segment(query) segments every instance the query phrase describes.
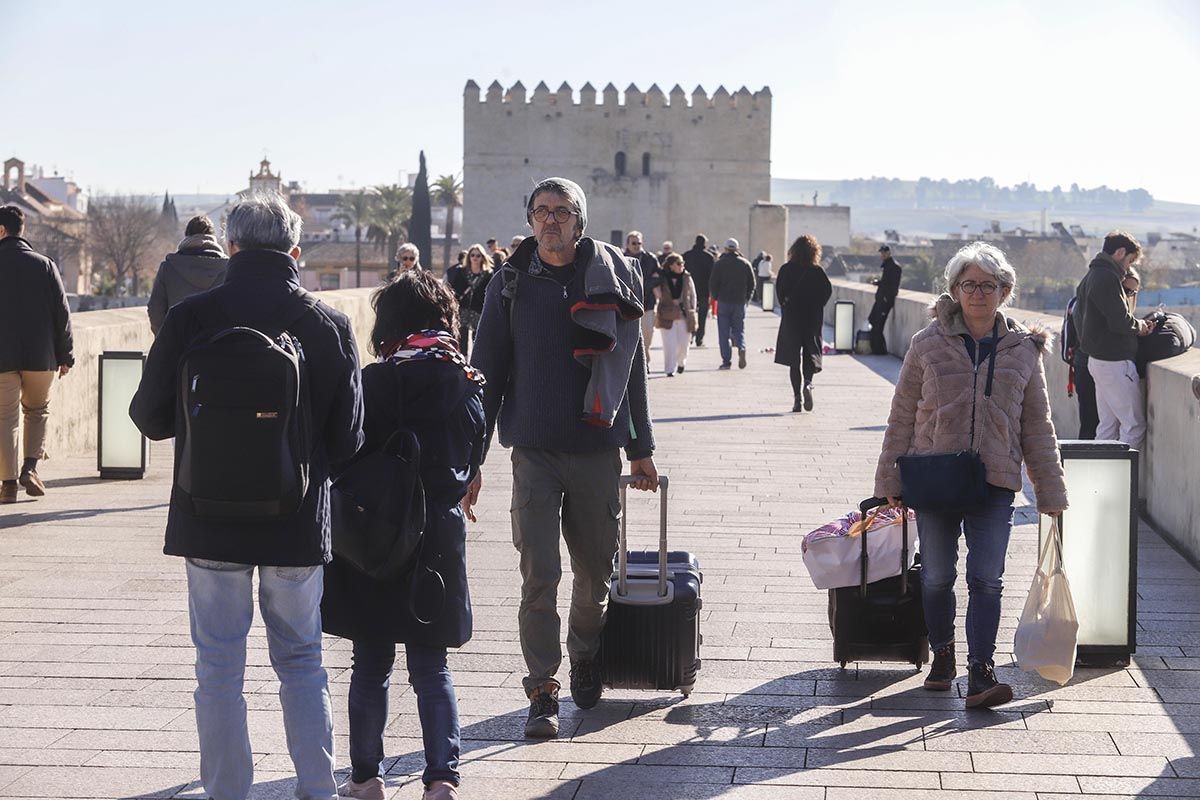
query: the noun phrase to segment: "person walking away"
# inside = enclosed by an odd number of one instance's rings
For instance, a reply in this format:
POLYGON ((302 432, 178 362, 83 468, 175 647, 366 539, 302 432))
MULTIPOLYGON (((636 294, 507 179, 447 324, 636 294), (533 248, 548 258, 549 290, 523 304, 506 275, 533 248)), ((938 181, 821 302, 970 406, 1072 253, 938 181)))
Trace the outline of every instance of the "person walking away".
POLYGON ((685 268, 692 277, 695 286, 697 298, 697 324, 695 334, 695 344, 697 348, 702 348, 710 305, 710 281, 715 259, 707 249, 707 237, 703 234, 697 234, 693 248, 684 253, 685 268))
MULTIPOLYGON (((390 718, 389 691, 398 644, 404 644, 409 683, 415 694, 425 751, 424 800, 452 800, 457 797, 460 732, 453 678, 447 664, 447 647, 459 648, 472 637, 472 617, 466 569, 466 525, 459 504, 481 460, 485 422, 481 401, 484 378, 459 351, 454 331, 458 324, 455 301, 448 289, 425 270, 408 272, 376 292, 373 301, 376 317, 371 337, 371 350, 381 360, 362 369, 365 452, 382 448, 399 427, 413 431, 419 443, 426 515, 418 567, 393 580, 374 580, 335 556, 325 570, 325 586, 321 609, 324 632, 353 641, 353 655, 348 704, 351 775, 338 794, 363 800, 384 800, 384 730, 390 718), (436 571, 445 587, 440 610, 420 608, 420 622, 414 600, 426 588, 417 577, 426 575, 425 566, 436 571)), ((491 264, 481 246, 473 246, 469 252, 491 264)))
POLYGON ((1043 360, 1051 335, 1046 329, 1026 327, 999 310, 1010 302, 1018 278, 1003 252, 987 242, 964 245, 949 261, 943 274, 950 293, 941 295, 931 309, 932 322, 914 336, 901 367, 876 472, 875 493, 897 508, 902 504, 903 485, 897 460, 900 456, 975 452, 981 460, 986 478, 985 500, 954 512, 916 511, 921 541, 921 588, 933 662, 923 685, 929 691, 949 691, 957 675, 954 642, 956 568, 960 535, 966 540, 968 680, 966 708, 998 706, 1012 699, 1012 688, 996 679, 993 661, 1000 618, 1005 560, 1013 521, 1015 493, 1022 490, 1022 462, 1031 480, 1038 513, 1057 516, 1067 508, 1067 495, 1046 385, 1043 360))
POLYGON ((825 307, 832 295, 832 286, 820 263, 822 249, 815 237, 806 234, 797 238, 788 251, 788 260, 780 267, 776 282, 776 291, 782 311, 776 346, 775 363, 788 366, 794 397, 792 412, 813 411, 813 376, 822 369, 822 331, 825 307))
MULTIPOLYGON (((578 184, 563 178, 547 178, 532 189, 525 212, 533 231, 488 285, 472 362, 487 377, 483 401, 489 438, 498 421, 501 445, 512 448, 513 480, 511 511, 514 544, 520 554, 521 594, 518 616, 520 642, 527 670, 522 684, 530 704, 524 735, 544 739, 558 734, 558 671, 562 660, 557 595, 561 575, 560 536, 567 543, 573 576, 566 645, 570 661, 570 690, 577 708, 592 709, 602 696, 603 679, 597 659, 617 545, 620 508, 619 483, 623 447, 637 489, 657 490, 657 476, 640 326, 643 293, 636 261, 607 244, 586 236, 587 200, 578 184), (596 354, 576 353, 577 340, 589 341, 596 354)), ((483 477, 477 472, 463 502, 469 520, 480 491, 483 477)))
POLYGON ((872 353, 876 355, 885 355, 889 353, 884 334, 884 327, 895 302, 900 286, 903 271, 892 256, 890 246, 884 243, 879 249, 882 265, 882 276, 872 281, 877 287, 874 303, 868 317, 868 321, 871 327, 870 338, 872 353))
POLYGON ((690 337, 696 328, 696 293, 693 279, 687 272, 683 258, 679 254, 671 253, 664 260, 660 285, 655 289, 656 301, 656 325, 662 332, 665 375, 669 377, 685 372, 690 337))
POLYGON ((253 576, 258 571, 258 596, 272 665, 279 679, 286 740, 297 778, 295 796, 300 800, 335 800, 331 701, 322 660, 320 607, 324 565, 330 559, 329 466, 351 458, 362 442, 362 402, 356 344, 349 319, 301 289, 298 266, 302 221, 278 194, 243 200, 230 209, 225 227, 230 260, 225 283, 171 307, 151 350, 128 413, 141 432, 153 441, 175 437, 175 469, 163 553, 185 558, 191 633, 196 652, 195 714, 200 752, 200 777, 206 797, 245 799, 252 787, 255 756, 250 743, 243 690, 247 639, 254 613, 253 576), (272 424, 249 439, 229 439, 232 424, 245 431, 245 393, 257 389, 241 380, 247 358, 261 365, 298 371, 297 402, 254 415, 272 424), (276 348, 226 349, 253 338, 238 327, 278 337, 276 348), (206 352, 211 371, 195 372, 195 381, 180 381, 180 373, 206 352), (284 353, 293 341, 299 365, 284 353), (286 418, 291 431, 275 423, 286 418), (307 448, 291 445, 307 438, 307 448))
POLYGON ((31 497, 45 496, 45 486, 36 470, 43 457, 49 411, 49 394, 55 377, 64 378, 74 365, 72 328, 68 304, 58 267, 51 259, 35 251, 24 237, 24 212, 17 205, 0 206, 0 504, 16 504, 20 487, 31 497), (18 464, 18 451, 24 459, 18 464))
POLYGON ((1144 396, 1136 368, 1137 337, 1151 333, 1151 324, 1133 315, 1121 283, 1142 254, 1141 245, 1124 231, 1114 231, 1106 236, 1101 251, 1091 262, 1087 273, 1077 286, 1075 316, 1080 348, 1088 357, 1088 371, 1094 382, 1099 423, 1096 433, 1098 439, 1118 440, 1141 452, 1144 447, 1146 428, 1144 396))
POLYGON ((185 236, 175 253, 168 254, 160 266, 155 278, 147 308, 152 331, 156 337, 162 327, 167 311, 186 297, 211 289, 224 281, 229 260, 216 237, 213 222, 206 216, 196 216, 189 220, 185 229, 185 236))
POLYGON ((746 307, 752 296, 757 282, 752 265, 739 253, 739 242, 734 238, 729 238, 725 244, 725 250, 714 265, 710 285, 712 297, 717 301, 717 318, 719 343, 722 361, 718 369, 725 370, 731 369, 732 361, 731 341, 738 351, 738 368, 745 368, 747 362, 744 326, 746 307))
POLYGON ((643 304, 645 311, 641 321, 642 340, 645 351, 645 361, 648 372, 650 361, 655 317, 654 313, 656 292, 661 280, 661 273, 657 259, 650 253, 644 250, 644 242, 642 234, 637 231, 631 231, 627 237, 624 255, 637 261, 640 268, 644 295, 643 304))

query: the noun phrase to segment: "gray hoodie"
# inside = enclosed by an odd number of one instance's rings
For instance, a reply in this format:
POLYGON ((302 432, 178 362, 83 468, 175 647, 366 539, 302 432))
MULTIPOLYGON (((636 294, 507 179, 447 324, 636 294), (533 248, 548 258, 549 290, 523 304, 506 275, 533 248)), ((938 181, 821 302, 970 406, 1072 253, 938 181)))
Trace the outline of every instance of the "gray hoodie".
POLYGON ((176 253, 169 254, 161 264, 155 278, 148 306, 148 313, 152 330, 157 337, 169 309, 187 297, 213 288, 223 283, 229 259, 213 235, 193 235, 182 240, 176 253))

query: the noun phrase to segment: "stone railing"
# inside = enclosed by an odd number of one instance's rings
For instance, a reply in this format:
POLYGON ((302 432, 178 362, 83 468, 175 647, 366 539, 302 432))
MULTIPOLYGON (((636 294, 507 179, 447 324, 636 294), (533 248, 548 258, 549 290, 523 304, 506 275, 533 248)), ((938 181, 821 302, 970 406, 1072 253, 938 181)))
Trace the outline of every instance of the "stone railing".
MULTIPOLYGON (((146 309, 142 307, 76 313, 71 316, 76 365, 66 377, 55 381, 50 400, 51 418, 47 433, 46 449, 52 458, 57 454, 95 452, 97 440, 98 356, 105 351, 148 351, 153 341, 146 309)), ((353 322, 362 360, 368 358, 366 349, 374 316, 370 306, 370 288, 320 292, 320 300, 348 315, 353 322)))
MULTIPOLYGON (((1200 452, 1200 405, 1192 394, 1192 376, 1200 373, 1200 349, 1193 349, 1182 356, 1150 365, 1146 382, 1148 431, 1147 442, 1140 463, 1141 487, 1149 520, 1194 563, 1200 562, 1200 471, 1196 467, 1196 454, 1200 452)), ((1061 439, 1076 438, 1079 424, 1077 401, 1066 393, 1068 366, 1060 359, 1057 340, 1062 317, 1015 308, 1007 313, 1026 324, 1043 326, 1054 332, 1055 340, 1044 360, 1055 427, 1061 439)), ((884 330, 890 351, 901 358, 907 351, 911 337, 929 322, 928 309, 934 297, 926 293, 901 291, 884 330)), ((826 323, 833 324, 834 304, 838 299, 855 303, 857 328, 862 326, 873 302, 875 286, 833 279, 833 296, 826 308, 826 323)))

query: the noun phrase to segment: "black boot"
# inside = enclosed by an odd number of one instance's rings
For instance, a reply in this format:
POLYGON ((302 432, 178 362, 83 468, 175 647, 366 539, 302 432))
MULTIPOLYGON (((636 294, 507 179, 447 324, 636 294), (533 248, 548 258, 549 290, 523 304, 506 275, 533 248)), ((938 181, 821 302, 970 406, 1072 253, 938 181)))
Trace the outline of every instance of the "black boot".
POLYGON ((967 708, 988 708, 1006 703, 1012 700, 1013 694, 1011 686, 997 681, 992 664, 971 663, 968 670, 969 684, 965 703, 967 708))
POLYGON ((795 396, 794 403, 792 408, 792 412, 801 412, 803 409, 803 399, 799 396, 795 396))
POLYGON ((803 402, 805 411, 813 411, 813 404, 812 383, 806 383, 803 389, 803 402))
POLYGON ((531 702, 525 729, 525 737, 530 738, 545 739, 557 737, 559 730, 559 714, 558 687, 555 682, 548 682, 543 686, 538 688, 530 697, 531 702))
POLYGON ((933 662, 924 683, 924 688, 933 691, 947 691, 951 688, 956 675, 956 666, 954 646, 952 643, 935 651, 933 662))
POLYGON ((594 707, 602 695, 603 687, 598 660, 572 660, 570 670, 570 684, 571 696, 576 705, 580 709, 586 710, 594 707))

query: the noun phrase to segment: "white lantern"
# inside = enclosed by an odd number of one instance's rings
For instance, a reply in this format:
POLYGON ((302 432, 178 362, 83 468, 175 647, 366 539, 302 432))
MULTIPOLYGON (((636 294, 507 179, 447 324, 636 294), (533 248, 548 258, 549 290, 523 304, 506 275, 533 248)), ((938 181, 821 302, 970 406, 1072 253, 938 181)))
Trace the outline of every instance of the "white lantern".
POLYGON ((852 352, 854 347, 855 328, 854 324, 855 312, 854 302, 840 300, 835 302, 835 351, 840 352, 852 352))
POLYGON ((148 462, 148 442, 129 417, 129 406, 141 380, 146 357, 143 352, 111 351, 100 354, 99 364, 98 433, 97 449, 99 470, 101 478, 143 478, 148 462))
POLYGON ((762 310, 773 313, 775 305, 775 291, 773 282, 767 280, 762 287, 762 310))
MULTIPOLYGON (((1062 514, 1063 568, 1068 578, 1079 625, 1076 663, 1092 665, 1128 664, 1136 648, 1136 617, 1138 452, 1117 441, 1061 440, 1060 447, 1070 507, 1062 514)), ((1049 534, 1049 517, 1040 517, 1039 542, 1049 534)))

